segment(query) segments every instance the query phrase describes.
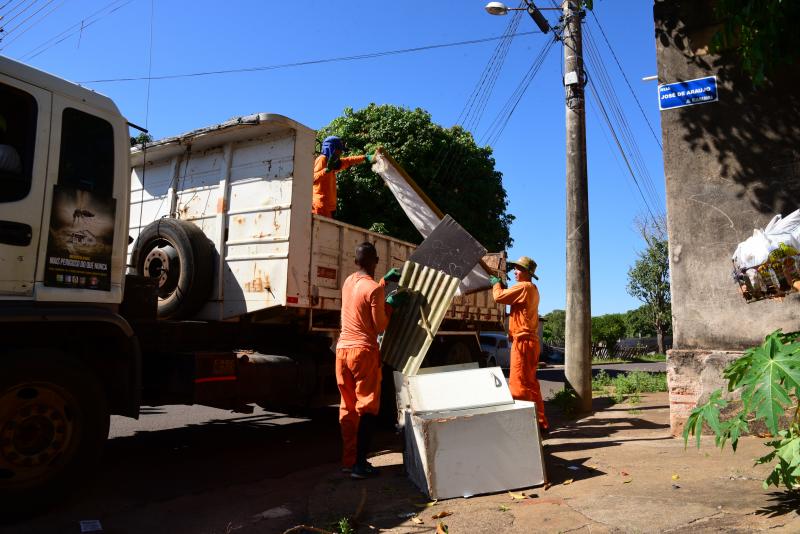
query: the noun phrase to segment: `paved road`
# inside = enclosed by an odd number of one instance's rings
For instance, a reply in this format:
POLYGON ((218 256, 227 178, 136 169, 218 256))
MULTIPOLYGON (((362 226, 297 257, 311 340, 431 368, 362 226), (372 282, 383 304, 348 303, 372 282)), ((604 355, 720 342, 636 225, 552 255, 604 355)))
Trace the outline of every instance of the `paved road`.
MULTIPOLYGON (((287 504, 302 508, 309 486, 313 486, 315 478, 336 469, 340 451, 336 408, 322 410, 311 417, 291 417, 258 409, 253 414, 245 415, 199 406, 167 406, 144 409, 139 421, 120 417, 113 417, 110 437, 98 476, 86 480, 71 499, 43 516, 5 528, 0 527, 0 534, 80 533, 79 520, 102 519, 106 533, 226 532, 226 520, 245 507, 267 510, 287 504)), ((545 398, 564 386, 563 366, 552 366, 538 371, 545 398)), ((664 371, 664 363, 597 366, 595 372, 604 367, 610 373, 634 370, 664 371)), ((397 448, 398 440, 394 433, 387 430, 377 437, 377 448, 397 448)))

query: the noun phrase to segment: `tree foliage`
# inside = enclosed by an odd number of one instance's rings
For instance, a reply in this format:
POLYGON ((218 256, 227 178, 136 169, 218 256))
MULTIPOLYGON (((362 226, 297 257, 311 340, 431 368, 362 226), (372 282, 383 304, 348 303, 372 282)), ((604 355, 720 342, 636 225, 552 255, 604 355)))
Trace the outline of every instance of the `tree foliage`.
POLYGON ((619 313, 614 314, 608 314, 592 317, 591 322, 592 330, 591 337, 593 342, 603 342, 608 350, 609 355, 613 355, 618 341, 625 335, 626 327, 624 318, 625 314, 619 313))
POLYGON ((640 232, 647 246, 644 250, 639 252, 637 259, 633 267, 629 269, 627 290, 630 295, 640 300, 647 306, 658 340, 658 348, 660 353, 664 352, 663 337, 667 330, 667 326, 670 322, 671 310, 671 302, 668 247, 665 221, 662 217, 651 222, 639 222, 640 232))
POLYGON ((800 331, 787 334, 776 331, 769 335, 761 346, 749 349, 743 357, 731 363, 724 371, 723 377, 728 380, 728 393, 741 388, 741 409, 730 419, 722 421, 719 415, 728 403, 717 389, 706 403, 695 408, 688 419, 683 432, 684 440, 688 444, 689 434, 696 435, 698 448, 704 423, 715 433, 717 446, 722 448, 728 440, 735 452, 741 434, 748 432, 752 414, 766 425, 767 430, 775 439, 765 444, 773 450, 755 461, 759 464, 777 462, 773 470, 763 483, 765 489, 771 485, 797 491, 800 487, 800 406, 797 399, 800 394, 800 345, 797 341, 800 331), (782 424, 784 415, 790 407, 794 413, 787 425, 782 424))
POLYGON ((733 49, 740 58, 743 70, 749 75, 756 85, 763 83, 764 79, 780 67, 793 63, 800 53, 800 34, 797 30, 797 25, 800 18, 800 3, 796 0, 716 0, 715 5, 715 12, 722 24, 722 30, 715 35, 713 43, 715 50, 733 49))
MULTIPOLYGON (((626 312, 624 317, 626 329, 625 333, 625 337, 655 337, 657 334, 653 320, 653 312, 646 303, 638 308, 626 312)), ((672 334, 671 314, 664 317, 667 321, 664 331, 665 334, 672 334)))
POLYGON ((554 342, 562 342, 565 338, 565 323, 566 317, 565 310, 560 310, 556 309, 541 317, 544 320, 542 337, 544 341, 549 343, 554 342))
POLYGON ((131 147, 133 147, 147 143, 151 143, 153 141, 153 137, 148 133, 144 132, 140 132, 136 137, 130 137, 130 143, 131 147))
MULTIPOLYGON (((419 108, 412 110, 398 106, 371 104, 362 110, 345 109, 343 114, 318 132, 319 140, 329 135, 339 135, 345 142, 349 153, 360 154, 373 151, 380 145, 400 164, 438 207, 457 221, 490 251, 501 251, 511 245, 510 225, 514 218, 507 210, 508 200, 502 184, 502 174, 496 170, 491 148, 477 146, 470 132, 459 127, 445 128, 433 123, 429 113, 419 108)), ((337 219, 415 243, 422 239, 382 180, 365 165, 358 165, 338 173, 338 190, 337 219)))

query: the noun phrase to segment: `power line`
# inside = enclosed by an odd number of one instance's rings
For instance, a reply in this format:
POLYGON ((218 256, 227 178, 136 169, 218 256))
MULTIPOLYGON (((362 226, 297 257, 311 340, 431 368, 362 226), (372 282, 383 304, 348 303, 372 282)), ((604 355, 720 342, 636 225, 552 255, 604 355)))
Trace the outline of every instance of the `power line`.
MULTIPOLYGON (((41 17, 39 19, 32 22, 23 30, 19 33, 15 35, 13 39, 6 44, 2 49, 8 46, 18 39, 46 18, 64 4, 67 0, 63 0, 55 6, 41 17)), ((50 0, 43 6, 19 25, 15 29, 17 28, 35 16, 55 0, 50 0)))
POLYGON ((651 124, 644 111, 640 101, 635 93, 615 52, 608 39, 598 18, 593 10, 590 10, 599 30, 621 73, 631 94, 634 98, 641 113, 654 139, 659 147, 663 149, 661 141, 657 136, 651 124))
POLYGON ((525 93, 543 64, 549 52, 553 47, 556 41, 554 40, 548 40, 544 44, 528 70, 519 83, 483 136, 481 144, 486 144, 491 145, 497 142, 525 93))
MULTIPOLYGON (((410 48, 338 57, 272 65, 262 66, 178 74, 102 79, 82 81, 78 83, 106 83, 187 78, 227 74, 265 71, 320 64, 369 59, 386 56, 418 52, 430 50, 484 43, 503 39, 505 36, 496 36, 486 38, 416 47, 410 48)), ((518 32, 513 36, 529 35, 539 33, 538 31, 518 32)))
POLYGON ((78 22, 70 26, 58 34, 46 40, 27 52, 20 57, 25 60, 30 60, 43 53, 79 32, 81 32, 96 22, 103 18, 112 14, 123 7, 131 3, 134 0, 114 0, 100 9, 92 13, 78 22), (102 12, 109 10, 106 14, 102 12))

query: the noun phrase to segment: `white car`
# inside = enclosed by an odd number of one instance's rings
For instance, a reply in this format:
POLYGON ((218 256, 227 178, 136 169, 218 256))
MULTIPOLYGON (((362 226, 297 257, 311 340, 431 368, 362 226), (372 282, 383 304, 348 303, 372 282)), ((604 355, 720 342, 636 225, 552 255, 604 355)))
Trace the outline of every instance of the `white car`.
POLYGON ((498 366, 507 370, 510 366, 510 345, 506 334, 502 332, 486 332, 479 335, 481 349, 486 359, 487 366, 491 367, 498 366))

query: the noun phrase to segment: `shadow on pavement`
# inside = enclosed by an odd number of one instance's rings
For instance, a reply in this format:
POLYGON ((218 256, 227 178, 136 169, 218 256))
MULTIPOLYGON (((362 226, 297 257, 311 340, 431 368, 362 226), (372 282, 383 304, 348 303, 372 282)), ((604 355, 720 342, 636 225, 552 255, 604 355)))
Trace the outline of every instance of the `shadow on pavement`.
POLYGON ((774 492, 769 495, 769 500, 773 503, 760 509, 756 510, 755 514, 771 517, 776 517, 785 515, 800 510, 800 491, 787 491, 785 492, 774 492))

